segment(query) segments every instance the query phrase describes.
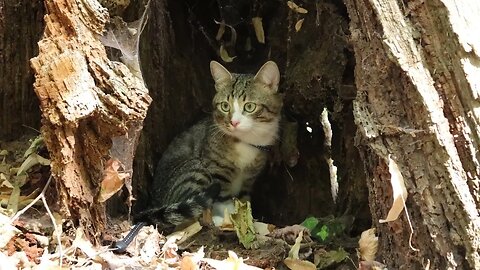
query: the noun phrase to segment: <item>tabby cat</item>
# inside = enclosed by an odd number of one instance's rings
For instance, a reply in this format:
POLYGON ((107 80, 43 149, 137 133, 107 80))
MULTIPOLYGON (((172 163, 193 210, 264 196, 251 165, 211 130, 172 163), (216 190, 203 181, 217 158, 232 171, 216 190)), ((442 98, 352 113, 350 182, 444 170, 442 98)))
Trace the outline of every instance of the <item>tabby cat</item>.
POLYGON ((212 115, 204 119, 174 139, 164 153, 158 165, 153 185, 153 208, 139 214, 136 220, 168 226, 177 225, 200 215, 205 209, 213 206, 215 223, 223 218, 223 209, 233 208, 232 197, 248 200, 253 182, 265 166, 267 159, 269 147, 274 144, 277 138, 282 105, 282 95, 277 92, 280 76, 277 65, 270 60, 262 66, 256 75, 231 73, 218 62, 212 61, 210 67, 215 84, 216 93, 212 102, 214 110, 212 115))

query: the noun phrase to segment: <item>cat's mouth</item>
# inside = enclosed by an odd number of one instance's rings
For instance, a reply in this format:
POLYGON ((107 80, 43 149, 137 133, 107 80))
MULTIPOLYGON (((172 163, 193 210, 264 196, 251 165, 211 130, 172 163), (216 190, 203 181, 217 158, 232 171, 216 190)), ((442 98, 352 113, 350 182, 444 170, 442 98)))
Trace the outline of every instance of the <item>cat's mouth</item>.
POLYGON ((243 135, 244 135, 250 132, 250 129, 247 129, 243 127, 234 127, 230 125, 225 125, 221 127, 221 128, 224 133, 231 136, 236 137, 243 135))

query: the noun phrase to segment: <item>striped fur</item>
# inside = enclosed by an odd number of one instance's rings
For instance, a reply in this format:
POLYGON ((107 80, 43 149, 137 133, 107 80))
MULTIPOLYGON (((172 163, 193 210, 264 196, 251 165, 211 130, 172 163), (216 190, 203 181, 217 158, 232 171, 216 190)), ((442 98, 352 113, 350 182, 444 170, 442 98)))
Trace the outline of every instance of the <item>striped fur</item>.
POLYGON ((153 186, 153 207, 141 213, 136 217, 137 221, 145 221, 166 226, 177 225, 187 220, 198 217, 204 209, 211 207, 213 203, 225 201, 235 197, 247 199, 254 181, 266 163, 267 154, 252 145, 266 146, 274 144, 277 137, 283 97, 277 92, 280 75, 276 64, 270 61, 263 66, 256 75, 240 74, 232 74, 217 62, 212 61, 210 67, 216 90, 212 103, 214 110, 213 115, 204 119, 174 139, 164 153, 158 165, 153 186))

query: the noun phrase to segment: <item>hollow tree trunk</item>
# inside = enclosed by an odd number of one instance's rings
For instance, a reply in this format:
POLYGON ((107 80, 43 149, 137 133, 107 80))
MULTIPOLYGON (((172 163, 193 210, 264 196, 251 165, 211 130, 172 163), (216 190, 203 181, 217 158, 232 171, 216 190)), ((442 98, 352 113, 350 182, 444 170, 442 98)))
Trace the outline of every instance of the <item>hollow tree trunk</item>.
POLYGON ((19 1, 17 0, 2 0, 0 3, 0 140, 6 140, 18 138, 18 134, 24 133, 29 129, 34 128, 38 128, 40 120, 38 105, 38 100, 33 94, 33 73, 28 63, 29 59, 38 53, 36 42, 38 41, 43 30, 43 19, 44 9, 42 0, 19 1))
POLYGON ((479 123, 478 104, 480 81, 478 62, 480 54, 480 40, 478 35, 480 10, 480 2, 474 0, 468 1, 439 0, 425 1, 368 0, 345 0, 351 20, 350 26, 356 61, 356 82, 358 93, 354 108, 355 119, 358 126, 357 140, 368 174, 369 201, 372 217, 380 235, 380 255, 389 267, 411 269, 424 268, 428 266, 432 269, 461 268, 480 269, 479 169, 479 123), (392 200, 387 158, 389 154, 398 163, 409 195, 406 204, 413 228, 413 247, 420 250, 416 251, 409 247, 410 231, 407 219, 404 213, 399 220, 385 224, 379 224, 378 220, 386 217, 392 200))
POLYGON ((105 231, 106 214, 104 204, 98 202, 98 194, 106 162, 112 157, 122 162, 126 171, 130 172, 135 146, 151 99, 142 80, 133 76, 127 67, 121 63, 110 61, 107 57, 104 46, 97 40, 109 18, 107 11, 99 5, 97 1, 57 0, 46 0, 45 32, 43 38, 39 43, 39 55, 30 61, 35 72, 35 91, 39 99, 42 113, 42 133, 51 156, 51 171, 56 180, 59 205, 64 214, 85 228, 90 239, 95 240, 105 231))

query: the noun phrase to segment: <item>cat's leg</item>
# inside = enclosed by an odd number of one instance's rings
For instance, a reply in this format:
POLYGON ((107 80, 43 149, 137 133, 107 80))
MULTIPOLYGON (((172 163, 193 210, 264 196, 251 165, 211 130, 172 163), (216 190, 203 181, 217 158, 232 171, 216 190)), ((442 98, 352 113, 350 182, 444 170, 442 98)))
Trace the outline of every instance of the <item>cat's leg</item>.
POLYGON ((235 207, 232 199, 231 198, 224 201, 219 202, 215 202, 212 207, 212 218, 214 225, 218 227, 222 225, 226 214, 227 216, 235 211, 235 207))

